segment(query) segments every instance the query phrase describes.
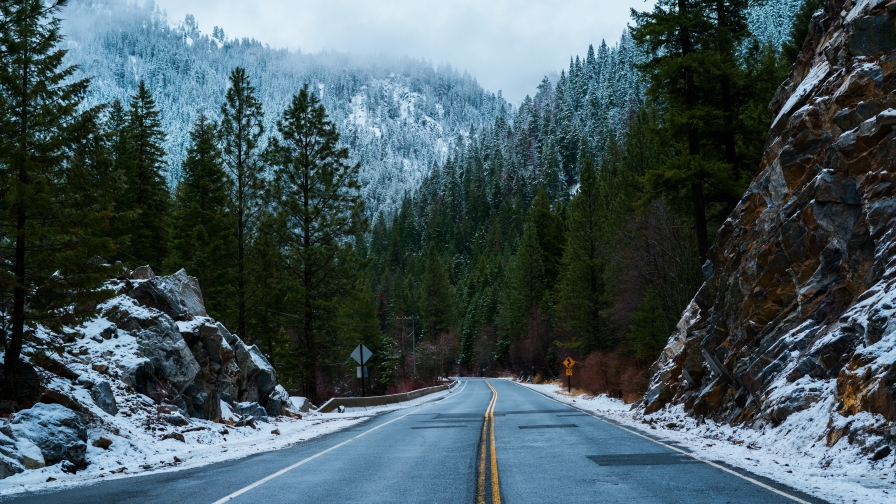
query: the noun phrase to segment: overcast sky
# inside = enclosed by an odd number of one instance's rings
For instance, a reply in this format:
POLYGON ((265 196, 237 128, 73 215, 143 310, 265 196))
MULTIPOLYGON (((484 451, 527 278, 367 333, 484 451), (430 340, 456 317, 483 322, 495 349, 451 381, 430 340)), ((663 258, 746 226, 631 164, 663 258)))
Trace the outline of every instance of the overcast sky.
POLYGON ((425 58, 436 64, 446 63, 460 70, 469 71, 484 88, 493 92, 503 91, 505 98, 517 105, 526 94, 531 94, 544 75, 566 69, 571 55, 585 55, 589 44, 598 45, 603 38, 611 45, 617 41, 630 19, 629 9, 647 10, 654 0, 276 0, 155 0, 168 14, 169 23, 183 20, 186 14, 194 14, 202 31, 210 34, 214 26, 221 26, 228 37, 251 37, 271 46, 314 53, 324 50, 365 54, 384 53, 425 58))

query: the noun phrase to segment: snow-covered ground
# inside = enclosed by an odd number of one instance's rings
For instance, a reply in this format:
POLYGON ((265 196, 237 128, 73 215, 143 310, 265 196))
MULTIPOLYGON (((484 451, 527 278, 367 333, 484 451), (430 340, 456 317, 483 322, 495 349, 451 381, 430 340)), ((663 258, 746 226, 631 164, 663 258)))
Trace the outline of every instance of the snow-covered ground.
MULTIPOLYGON (((409 402, 373 408, 355 408, 344 413, 308 413, 301 419, 282 417, 270 422, 257 422, 256 427, 231 427, 205 420, 189 419, 189 425, 178 428, 162 422, 149 422, 146 428, 137 428, 132 417, 114 416, 95 411, 103 415, 104 428, 89 428, 88 459, 91 465, 75 474, 69 474, 62 471, 59 464, 18 474, 0 481, 0 497, 30 491, 42 491, 146 474, 152 472, 165 472, 181 470, 245 457, 257 453, 281 449, 353 426, 382 413, 412 407, 441 398, 450 393, 446 391, 432 394, 409 402), (101 436, 111 440, 113 444, 106 449, 91 445, 101 436), (160 439, 172 432, 178 432, 184 437, 185 443, 175 439, 160 439), (119 435, 109 434, 116 431, 119 435)), ((156 408, 147 403, 144 408, 148 412, 156 408)))
POLYGON ((525 387, 538 391, 558 401, 612 420, 638 431, 661 437, 688 450, 701 459, 719 461, 749 471, 834 503, 896 503, 896 484, 892 456, 875 463, 844 438, 829 448, 825 440, 826 426, 833 404, 823 400, 809 409, 792 415, 778 427, 765 426, 759 429, 736 427, 707 420, 700 422, 685 415, 682 406, 668 408, 647 416, 618 400, 603 396, 593 397, 575 390, 570 394, 559 384, 536 385, 521 382, 525 387))

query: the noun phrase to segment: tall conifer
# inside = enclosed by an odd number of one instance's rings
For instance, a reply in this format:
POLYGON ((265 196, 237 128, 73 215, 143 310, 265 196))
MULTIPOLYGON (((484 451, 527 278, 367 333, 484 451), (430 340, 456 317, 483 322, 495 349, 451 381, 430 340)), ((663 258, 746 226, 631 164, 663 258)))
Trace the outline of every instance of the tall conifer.
POLYGON ((274 208, 279 221, 274 230, 284 250, 283 265, 294 278, 295 288, 294 303, 290 310, 298 316, 297 349, 300 366, 298 370, 304 394, 314 402, 318 396, 317 377, 321 358, 333 344, 331 330, 341 292, 351 288, 357 277, 357 269, 352 266, 357 259, 351 245, 352 238, 366 231, 367 226, 358 178, 360 165, 350 163, 348 149, 339 146, 339 135, 318 98, 305 85, 287 107, 277 125, 279 136, 272 139, 268 153, 271 164, 275 167, 275 195, 274 208))
POLYGON ((225 322, 232 322, 231 311, 233 304, 227 301, 232 297, 234 274, 233 262, 235 245, 233 216, 226 206, 230 184, 222 166, 221 155, 216 142, 216 124, 201 114, 191 133, 191 142, 183 168, 183 179, 179 182, 172 220, 172 269, 184 268, 200 282, 210 316, 225 322))
POLYGON ((168 222, 171 200, 171 195, 164 175, 166 167, 164 147, 165 134, 162 128, 159 111, 145 81, 141 81, 136 94, 131 97, 125 140, 130 142, 130 147, 124 160, 127 186, 124 209, 135 213, 130 229, 130 243, 125 256, 132 265, 147 263, 161 272, 168 255, 168 222))
POLYGON ((236 67, 231 74, 225 100, 221 108, 221 121, 218 133, 223 155, 224 165, 232 180, 229 202, 231 213, 235 216, 236 256, 236 294, 237 330, 240 335, 247 336, 247 304, 249 300, 249 262, 247 258, 258 222, 259 211, 264 206, 260 200, 264 192, 262 175, 264 168, 260 155, 259 142, 264 133, 262 105, 256 96, 256 92, 243 68, 236 67))
POLYGON ((590 158, 586 158, 581 174, 580 189, 570 203, 565 247, 561 263, 561 274, 557 292, 559 319, 563 329, 573 336, 575 347, 585 355, 608 342, 601 341, 602 312, 607 306, 604 278, 605 263, 601 238, 602 223, 600 214, 605 210, 600 199, 598 177, 590 158))
POLYGON ((0 3, 0 102, 0 254, 4 258, 0 276, 0 339, 5 353, 2 395, 17 400, 22 389, 19 378, 20 358, 26 328, 39 324, 50 326, 72 322, 91 313, 86 304, 103 296, 97 288, 109 271, 90 258, 110 252, 111 240, 95 238, 95 230, 108 222, 107 194, 103 192, 105 182, 97 175, 103 170, 87 156, 73 155, 89 151, 99 135, 98 109, 81 109, 90 81, 74 79, 76 68, 64 64, 65 51, 58 48, 61 42, 60 21, 56 16, 66 1, 17 0, 0 3))

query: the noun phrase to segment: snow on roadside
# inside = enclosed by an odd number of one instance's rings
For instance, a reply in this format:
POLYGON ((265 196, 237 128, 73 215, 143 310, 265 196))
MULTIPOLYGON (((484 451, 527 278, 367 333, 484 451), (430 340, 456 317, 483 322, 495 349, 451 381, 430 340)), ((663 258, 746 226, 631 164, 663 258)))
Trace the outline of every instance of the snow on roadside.
POLYGON ((770 479, 833 503, 896 503, 896 479, 890 457, 875 463, 860 454, 859 448, 842 439, 832 447, 828 447, 824 438, 832 404, 821 400, 811 408, 794 414, 778 427, 767 425, 759 429, 718 424, 710 420, 699 420, 686 416, 682 406, 669 407, 651 415, 643 415, 641 411, 616 399, 604 395, 593 397, 574 390, 571 396, 560 384, 519 384, 559 401, 654 436, 658 436, 706 460, 720 461, 770 479))
MULTIPOLYGON (((177 471, 245 457, 258 453, 282 449, 354 426, 383 413, 417 406, 442 398, 452 392, 444 391, 403 403, 371 408, 353 408, 343 413, 305 413, 303 420, 283 417, 267 422, 257 422, 257 427, 232 427, 222 424, 191 418, 189 426, 181 429, 169 428, 168 431, 182 433, 186 442, 170 439, 159 440, 165 434, 159 430, 135 428, 134 424, 121 416, 112 416, 91 408, 92 412, 101 416, 104 427, 88 427, 88 467, 74 475, 62 472, 59 464, 14 475, 0 481, 0 497, 27 492, 46 491, 153 473, 177 471), (107 450, 91 445, 101 436, 111 440, 112 444, 107 450), (110 434, 117 431, 119 435, 110 434)), ((93 404, 85 400, 83 404, 93 404)))

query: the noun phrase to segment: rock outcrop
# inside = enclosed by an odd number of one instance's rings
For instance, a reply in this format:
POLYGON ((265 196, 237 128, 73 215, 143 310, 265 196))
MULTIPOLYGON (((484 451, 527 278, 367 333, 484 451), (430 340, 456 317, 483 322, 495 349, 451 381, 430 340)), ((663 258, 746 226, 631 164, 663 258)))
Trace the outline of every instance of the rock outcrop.
POLYGON ((183 271, 167 277, 157 277, 147 266, 133 272, 130 278, 113 285, 120 295, 106 308, 102 318, 93 324, 94 331, 111 332, 105 323, 112 324, 116 334, 121 332, 136 337, 140 353, 136 355, 115 356, 115 365, 119 371, 121 380, 159 404, 168 404, 184 411, 193 417, 220 422, 222 394, 236 401, 257 403, 274 417, 284 413, 279 396, 271 397, 278 385, 275 369, 255 345, 246 345, 238 336, 231 333, 223 325, 208 317, 198 282, 183 271))
MULTIPOLYGON (((7 418, 0 417, 0 480, 29 469, 58 465, 62 472, 74 472, 88 466, 87 453, 88 430, 93 438, 92 445, 108 451, 118 446, 106 435, 127 443, 123 430, 134 428, 158 435, 157 441, 174 440, 186 443, 185 432, 209 430, 200 420, 226 423, 240 428, 281 416, 302 418, 285 389, 279 385, 274 367, 256 346, 245 344, 239 337, 208 316, 198 282, 183 271, 167 277, 157 277, 149 267, 142 267, 105 285, 117 295, 100 306, 98 316, 79 327, 56 332, 38 327, 26 348, 22 369, 30 369, 35 383, 45 385, 35 392, 38 403, 7 418), (46 348, 63 348, 65 353, 47 355, 46 348), (39 379, 31 364, 42 369, 48 378, 39 379)), ((20 408, 16 403, 5 408, 7 415, 20 408)))
POLYGON ((742 423, 778 423, 836 393, 833 411, 826 411, 830 445, 849 433, 851 444, 857 432, 849 418, 864 411, 873 419, 858 435, 873 440, 871 450, 893 440, 889 430, 896 417, 896 122, 896 2, 891 8, 880 0, 829 0, 823 12, 815 17, 801 55, 772 105, 775 117, 759 174, 719 233, 703 271, 707 280, 684 314, 659 361, 643 403, 645 413, 655 412, 670 403, 682 404, 689 414, 742 423))

